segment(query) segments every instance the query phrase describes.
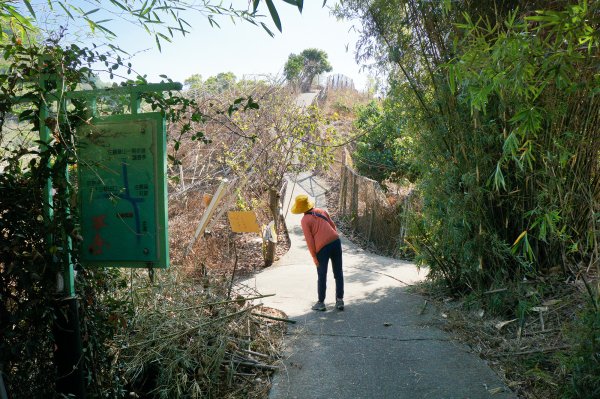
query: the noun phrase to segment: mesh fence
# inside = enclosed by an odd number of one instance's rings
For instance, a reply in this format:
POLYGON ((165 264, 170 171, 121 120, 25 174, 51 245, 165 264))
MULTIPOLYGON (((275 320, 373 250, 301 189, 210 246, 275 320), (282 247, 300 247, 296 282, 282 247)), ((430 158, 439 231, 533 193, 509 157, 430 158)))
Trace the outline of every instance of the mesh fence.
POLYGON ((339 215, 356 234, 373 244, 377 249, 390 256, 400 257, 406 254, 408 217, 412 211, 417 211, 419 206, 419 198, 414 189, 409 189, 402 192, 395 192, 385 191, 378 182, 358 174, 354 169, 349 153, 345 150, 341 172, 339 200, 339 215))

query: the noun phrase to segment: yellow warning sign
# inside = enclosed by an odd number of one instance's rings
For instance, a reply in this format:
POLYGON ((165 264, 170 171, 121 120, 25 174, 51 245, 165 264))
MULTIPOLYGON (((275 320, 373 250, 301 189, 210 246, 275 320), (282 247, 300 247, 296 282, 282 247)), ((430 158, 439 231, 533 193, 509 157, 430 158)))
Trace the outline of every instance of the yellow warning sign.
POLYGON ((255 212, 251 211, 228 211, 228 217, 232 231, 238 233, 252 232, 256 233, 260 233, 260 229, 257 220, 255 212))

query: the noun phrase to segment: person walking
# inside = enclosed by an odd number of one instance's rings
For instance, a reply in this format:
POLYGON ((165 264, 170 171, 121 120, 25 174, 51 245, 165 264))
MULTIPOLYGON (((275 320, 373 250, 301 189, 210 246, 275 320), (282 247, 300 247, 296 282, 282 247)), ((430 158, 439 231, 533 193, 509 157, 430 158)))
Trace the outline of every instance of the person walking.
POLYGON ((318 277, 318 300, 312 307, 313 310, 326 311, 325 301, 326 293, 327 271, 330 258, 336 285, 336 298, 335 307, 339 310, 344 310, 344 286, 342 264, 342 250, 341 243, 336 226, 329 215, 326 210, 314 207, 314 202, 310 200, 307 195, 302 194, 297 196, 291 210, 292 214, 304 214, 301 221, 301 225, 308 248, 317 269, 318 277))

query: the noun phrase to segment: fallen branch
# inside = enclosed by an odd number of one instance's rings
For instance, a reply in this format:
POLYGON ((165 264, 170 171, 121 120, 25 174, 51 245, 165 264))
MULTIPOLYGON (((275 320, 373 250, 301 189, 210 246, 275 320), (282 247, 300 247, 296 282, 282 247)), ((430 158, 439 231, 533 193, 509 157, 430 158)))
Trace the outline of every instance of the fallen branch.
POLYGON ((241 351, 248 354, 255 356, 264 358, 268 358, 270 359, 271 357, 272 356, 261 353, 249 350, 243 349, 238 349, 241 351))
POLYGON ((570 349, 572 345, 561 345, 561 346, 542 348, 534 349, 526 351, 514 352, 507 352, 494 355, 492 356, 497 357, 509 356, 520 355, 525 355, 537 353, 543 353, 556 351, 566 349, 570 349))
POLYGON ((248 361, 240 361, 238 362, 234 361, 233 363, 237 366, 241 366, 260 369, 262 370, 266 370, 273 371, 279 370, 279 367, 260 363, 256 363, 248 361))
POLYGON ((541 331, 534 331, 523 333, 522 336, 534 336, 540 334, 545 334, 557 332, 561 332, 563 330, 559 328, 555 328, 553 329, 548 329, 541 331))
POLYGON ((288 323, 295 324, 298 322, 295 320, 293 320, 285 318, 281 318, 273 316, 253 312, 252 315, 259 317, 261 317, 277 321, 287 322, 288 323))
POLYGON ((483 292, 484 295, 492 294, 507 291, 508 289, 506 288, 498 288, 500 289, 496 289, 483 292))
POLYGON ((239 297, 234 299, 226 300, 215 302, 208 302, 193 306, 170 310, 174 312, 178 312, 196 309, 211 306, 226 304, 233 303, 237 303, 270 297, 277 294, 265 294, 267 295, 262 295, 251 297, 245 298, 247 297, 239 297))

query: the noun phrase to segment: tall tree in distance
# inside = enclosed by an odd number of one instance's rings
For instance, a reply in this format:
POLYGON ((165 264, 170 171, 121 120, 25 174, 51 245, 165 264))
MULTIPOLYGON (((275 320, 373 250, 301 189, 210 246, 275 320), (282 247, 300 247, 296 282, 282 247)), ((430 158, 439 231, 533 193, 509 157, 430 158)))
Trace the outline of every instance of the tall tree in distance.
POLYGON ((327 52, 314 48, 304 49, 300 54, 290 54, 284 68, 284 73, 286 78, 289 82, 297 87, 303 92, 309 92, 315 76, 322 73, 331 71, 332 67, 329 62, 327 52))

